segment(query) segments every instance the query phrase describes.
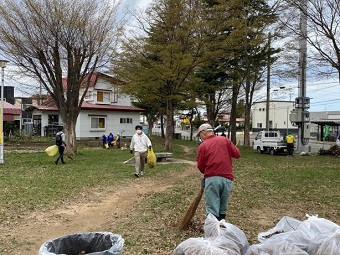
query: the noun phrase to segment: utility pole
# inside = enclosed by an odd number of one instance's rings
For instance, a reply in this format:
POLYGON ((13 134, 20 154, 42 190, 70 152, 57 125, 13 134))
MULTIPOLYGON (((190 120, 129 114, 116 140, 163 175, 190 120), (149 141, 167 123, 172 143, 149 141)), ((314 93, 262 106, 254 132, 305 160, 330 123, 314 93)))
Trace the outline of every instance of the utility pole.
POLYGON ((268 36, 268 50, 267 67, 267 90, 266 107, 266 129, 269 130, 269 111, 270 93, 270 79, 271 63, 270 59, 271 53, 270 55, 271 49, 271 33, 269 33, 268 36))
POLYGON ((310 100, 306 96, 306 75, 307 53, 307 15, 306 17, 307 9, 307 4, 306 0, 301 0, 300 21, 300 33, 301 33, 299 42, 300 46, 299 59, 299 89, 298 96, 295 100, 295 105, 297 109, 298 117, 298 142, 297 146, 298 152, 302 152, 306 151, 305 148, 308 143, 310 136, 309 123, 309 115, 308 108, 309 110, 310 100))

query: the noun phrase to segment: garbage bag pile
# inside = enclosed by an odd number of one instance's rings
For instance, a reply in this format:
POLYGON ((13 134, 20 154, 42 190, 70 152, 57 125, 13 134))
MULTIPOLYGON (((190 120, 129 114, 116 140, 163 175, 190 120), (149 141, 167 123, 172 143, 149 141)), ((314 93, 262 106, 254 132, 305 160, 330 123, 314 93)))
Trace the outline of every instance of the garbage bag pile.
POLYGON ((259 232, 258 237, 259 243, 253 244, 249 246, 247 238, 243 231, 234 225, 229 223, 224 220, 218 221, 212 214, 208 214, 204 226, 204 237, 194 238, 189 238, 178 245, 171 255, 190 255, 188 254, 205 255, 283 255, 340 255, 340 226, 326 219, 315 216, 306 215, 307 219, 302 221, 285 215, 273 228, 265 232, 259 232))
POLYGON ((285 216, 279 221, 275 227, 266 232, 262 232, 258 234, 258 241, 262 243, 273 242, 286 241, 298 247, 309 255, 323 255, 321 254, 333 255, 340 254, 340 226, 326 219, 317 217, 317 215, 311 216, 307 214, 307 220, 302 221, 286 216, 285 216))
POLYGON ((247 238, 243 231, 237 227, 229 223, 224 220, 218 221, 214 215, 208 213, 204 226, 204 237, 194 238, 190 238, 186 240, 179 244, 173 252, 172 255, 187 255, 191 254, 200 255, 244 255, 249 246, 247 238))

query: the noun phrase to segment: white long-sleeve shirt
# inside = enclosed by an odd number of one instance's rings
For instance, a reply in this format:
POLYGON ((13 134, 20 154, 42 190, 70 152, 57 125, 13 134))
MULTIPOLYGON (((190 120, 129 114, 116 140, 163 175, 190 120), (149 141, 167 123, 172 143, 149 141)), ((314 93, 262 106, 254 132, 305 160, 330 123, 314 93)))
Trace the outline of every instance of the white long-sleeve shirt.
POLYGON ((147 151, 148 147, 153 145, 151 143, 151 142, 147 135, 146 135, 143 133, 140 135, 136 134, 134 134, 131 140, 130 146, 130 150, 133 150, 137 152, 143 152, 147 151))

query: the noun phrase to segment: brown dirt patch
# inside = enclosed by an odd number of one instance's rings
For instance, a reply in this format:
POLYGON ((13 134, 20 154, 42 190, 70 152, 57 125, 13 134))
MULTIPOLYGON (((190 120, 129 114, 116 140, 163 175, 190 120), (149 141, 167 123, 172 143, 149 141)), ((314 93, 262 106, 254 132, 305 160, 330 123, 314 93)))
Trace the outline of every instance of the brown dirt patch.
MULTIPOLYGON (((93 231, 101 231, 96 228, 124 219, 123 215, 127 215, 135 205, 141 201, 140 198, 150 194, 164 191, 173 186, 175 182, 197 171, 193 165, 184 171, 179 173, 155 180, 152 180, 147 177, 137 179, 133 179, 130 183, 103 190, 92 190, 87 193, 91 198, 86 197, 86 194, 81 198, 68 204, 64 204, 59 208, 48 211, 41 211, 32 213, 29 215, 19 218, 17 222, 0 226, 1 233, 5 233, 1 238, 4 243, 10 247, 16 242, 17 247, 8 249, 11 255, 32 254, 37 254, 41 245, 48 240, 69 234, 93 231)), ((196 162, 190 162, 194 165, 196 162)))

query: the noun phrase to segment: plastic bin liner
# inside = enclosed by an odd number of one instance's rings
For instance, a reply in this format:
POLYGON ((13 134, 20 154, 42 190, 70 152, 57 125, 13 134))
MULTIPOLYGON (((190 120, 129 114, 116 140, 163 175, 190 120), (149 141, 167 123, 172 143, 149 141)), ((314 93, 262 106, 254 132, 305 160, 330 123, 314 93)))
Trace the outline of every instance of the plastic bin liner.
POLYGON ((84 233, 80 233, 68 235, 51 240, 44 243, 40 248, 38 255, 81 255, 85 254, 96 255, 119 255, 123 252, 124 239, 120 235, 114 234, 110 232, 88 232, 84 233))

